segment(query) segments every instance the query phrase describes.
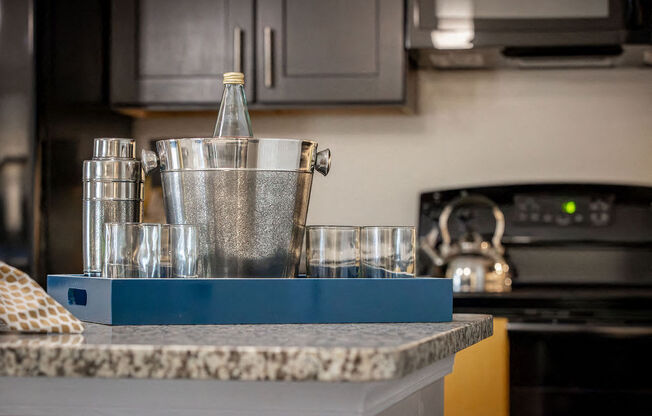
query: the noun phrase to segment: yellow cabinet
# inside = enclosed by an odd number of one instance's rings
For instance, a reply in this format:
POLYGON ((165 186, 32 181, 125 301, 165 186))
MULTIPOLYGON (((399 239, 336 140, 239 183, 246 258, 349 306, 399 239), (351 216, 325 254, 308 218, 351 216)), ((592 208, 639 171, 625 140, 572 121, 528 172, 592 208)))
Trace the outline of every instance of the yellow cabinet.
POLYGON ((492 336, 456 354, 453 373, 445 377, 445 416, 474 416, 478 415, 489 416, 507 416, 509 412, 509 346, 507 336, 507 318, 494 318, 493 336, 492 336))

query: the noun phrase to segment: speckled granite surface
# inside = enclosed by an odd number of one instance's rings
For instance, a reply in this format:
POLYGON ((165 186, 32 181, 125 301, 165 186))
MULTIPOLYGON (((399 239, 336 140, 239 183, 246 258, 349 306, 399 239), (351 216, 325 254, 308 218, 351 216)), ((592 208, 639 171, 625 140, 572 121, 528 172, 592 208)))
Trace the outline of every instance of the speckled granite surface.
POLYGON ((45 376, 176 379, 262 380, 374 381, 402 377, 482 340, 492 334, 491 316, 455 314, 451 323, 278 325, 181 326, 130 326, 114 327, 87 323, 84 335, 24 335, 12 333, 0 333, 0 376, 45 376))

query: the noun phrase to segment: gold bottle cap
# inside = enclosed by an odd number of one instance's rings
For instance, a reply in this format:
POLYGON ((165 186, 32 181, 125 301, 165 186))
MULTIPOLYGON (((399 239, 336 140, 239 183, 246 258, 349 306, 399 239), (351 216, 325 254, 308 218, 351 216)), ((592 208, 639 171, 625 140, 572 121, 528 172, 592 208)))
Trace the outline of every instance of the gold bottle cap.
POLYGON ((228 72, 223 74, 223 84, 236 84, 243 85, 244 83, 244 74, 239 72, 228 72))

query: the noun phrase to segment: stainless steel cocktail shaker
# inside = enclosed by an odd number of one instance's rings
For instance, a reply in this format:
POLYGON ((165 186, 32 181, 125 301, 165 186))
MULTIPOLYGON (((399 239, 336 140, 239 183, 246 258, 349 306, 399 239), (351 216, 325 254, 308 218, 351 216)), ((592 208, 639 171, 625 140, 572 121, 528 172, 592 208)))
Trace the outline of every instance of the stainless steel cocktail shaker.
POLYGON ((104 247, 104 224, 110 222, 140 222, 142 218, 142 213, 144 189, 143 180, 144 176, 140 161, 135 159, 135 140, 124 138, 95 138, 94 143, 93 158, 83 162, 83 262, 84 274, 91 276, 101 276, 104 247))

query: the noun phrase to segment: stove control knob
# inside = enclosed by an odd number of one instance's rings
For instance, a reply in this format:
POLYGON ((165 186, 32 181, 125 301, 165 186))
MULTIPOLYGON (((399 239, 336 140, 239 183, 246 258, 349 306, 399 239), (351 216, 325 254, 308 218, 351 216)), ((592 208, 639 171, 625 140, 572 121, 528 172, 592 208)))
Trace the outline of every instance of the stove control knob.
POLYGON ((608 213, 604 212, 592 212, 590 215, 590 220, 593 225, 598 226, 603 226, 608 224, 610 219, 610 217, 608 213))
POLYGON ((557 215, 555 219, 556 224, 557 224, 561 226, 566 226, 570 224, 571 222, 571 216, 567 215, 557 215))

